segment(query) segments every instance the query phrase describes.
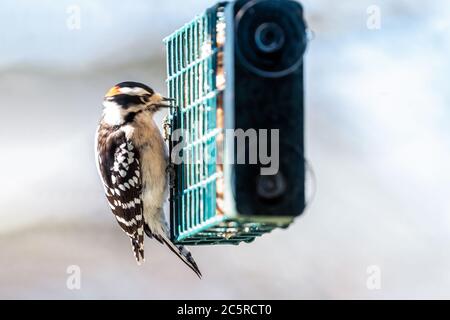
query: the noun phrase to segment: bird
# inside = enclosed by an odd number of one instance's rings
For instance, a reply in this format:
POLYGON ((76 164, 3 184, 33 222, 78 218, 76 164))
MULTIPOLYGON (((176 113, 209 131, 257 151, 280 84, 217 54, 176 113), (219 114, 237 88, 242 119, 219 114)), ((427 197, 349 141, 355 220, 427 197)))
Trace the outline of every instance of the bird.
POLYGON ((168 183, 167 174, 169 163, 166 145, 160 131, 153 118, 156 112, 163 108, 167 108, 171 106, 170 102, 175 100, 164 97, 145 84, 132 81, 126 81, 117 84, 107 91, 103 101, 103 111, 96 131, 95 148, 96 166, 103 185, 107 201, 116 220, 121 228, 130 238, 134 255, 138 264, 145 262, 144 253, 144 233, 150 238, 155 239, 165 245, 183 261, 200 279, 202 275, 189 250, 181 245, 176 245, 170 240, 169 229, 163 210, 163 204, 167 196, 168 183))

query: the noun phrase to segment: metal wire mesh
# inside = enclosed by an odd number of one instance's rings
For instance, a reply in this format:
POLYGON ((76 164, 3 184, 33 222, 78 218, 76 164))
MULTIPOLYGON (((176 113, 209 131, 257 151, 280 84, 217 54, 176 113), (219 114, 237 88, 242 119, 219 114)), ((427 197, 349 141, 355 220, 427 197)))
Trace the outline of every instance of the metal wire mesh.
POLYGON ((215 84, 215 67, 217 52, 214 43, 215 20, 212 12, 208 11, 183 27, 165 39, 167 54, 167 83, 170 96, 176 99, 178 108, 173 108, 169 116, 172 132, 177 129, 182 131, 184 145, 182 150, 183 164, 176 166, 176 185, 171 195, 172 208, 172 232, 175 239, 180 240, 223 219, 216 216, 216 182, 218 175, 214 159, 217 153, 216 137, 220 130, 216 126, 217 90, 215 84))
MULTIPOLYGON (((219 29, 225 37, 223 8, 219 5, 210 9, 164 39, 167 57, 167 84, 170 97, 176 100, 176 108, 171 108, 168 119, 172 138, 176 129, 182 132, 183 145, 181 152, 183 163, 175 165, 175 185, 170 189, 171 235, 173 242, 187 244, 215 244, 224 243, 237 244, 242 241, 250 242, 257 236, 270 231, 280 225, 275 223, 250 221, 241 217, 234 217, 226 215, 217 203, 221 200, 220 187, 223 182, 222 166, 217 163, 217 158, 222 150, 221 135, 223 135, 223 121, 220 120, 223 115, 223 54, 220 44, 224 39, 216 36, 219 29)), ((176 143, 171 140, 169 144, 171 154, 176 143)))

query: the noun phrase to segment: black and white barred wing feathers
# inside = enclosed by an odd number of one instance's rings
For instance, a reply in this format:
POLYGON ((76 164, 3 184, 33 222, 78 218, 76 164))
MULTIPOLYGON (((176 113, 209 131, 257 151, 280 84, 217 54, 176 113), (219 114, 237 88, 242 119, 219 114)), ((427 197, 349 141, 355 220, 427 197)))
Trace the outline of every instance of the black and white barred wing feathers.
POLYGON ((141 195, 142 184, 141 179, 141 173, 138 150, 134 147, 132 141, 127 139, 123 131, 116 131, 102 138, 104 143, 100 143, 102 136, 99 137, 98 152, 99 169, 103 182, 107 199, 114 215, 121 228, 130 237, 134 254, 139 265, 144 260, 144 229, 143 206, 141 195))

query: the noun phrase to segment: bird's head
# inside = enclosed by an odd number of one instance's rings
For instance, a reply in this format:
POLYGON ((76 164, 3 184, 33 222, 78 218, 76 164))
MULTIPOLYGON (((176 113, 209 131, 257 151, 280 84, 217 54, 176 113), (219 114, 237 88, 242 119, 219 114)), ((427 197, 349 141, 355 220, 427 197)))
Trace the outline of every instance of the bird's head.
POLYGON ((153 114, 162 108, 170 107, 169 102, 174 100, 172 99, 166 98, 149 87, 141 83, 129 81, 125 82, 121 82, 110 89, 106 94, 103 101, 105 120, 112 125, 120 125, 127 121, 127 119, 134 118, 135 115, 141 112, 149 112, 153 114))

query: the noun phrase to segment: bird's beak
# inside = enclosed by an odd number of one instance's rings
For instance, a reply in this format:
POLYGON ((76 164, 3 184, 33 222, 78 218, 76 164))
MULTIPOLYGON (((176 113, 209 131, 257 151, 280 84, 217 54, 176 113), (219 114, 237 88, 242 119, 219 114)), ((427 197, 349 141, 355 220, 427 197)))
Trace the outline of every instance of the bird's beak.
POLYGON ((175 100, 175 99, 163 97, 161 97, 160 96, 159 101, 163 103, 153 103, 149 106, 153 106, 159 108, 166 108, 177 107, 175 106, 170 104, 170 102, 174 102, 175 100))
POLYGON ((163 97, 161 99, 162 102, 167 102, 162 104, 157 104, 158 107, 168 108, 171 107, 177 107, 175 106, 170 104, 169 102, 175 102, 175 99, 171 98, 163 97))

